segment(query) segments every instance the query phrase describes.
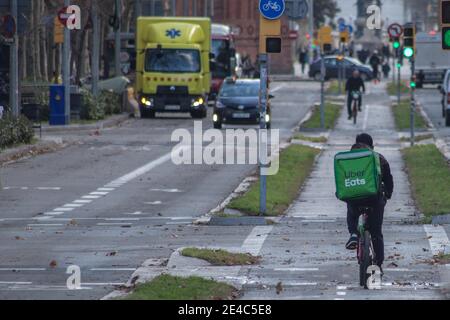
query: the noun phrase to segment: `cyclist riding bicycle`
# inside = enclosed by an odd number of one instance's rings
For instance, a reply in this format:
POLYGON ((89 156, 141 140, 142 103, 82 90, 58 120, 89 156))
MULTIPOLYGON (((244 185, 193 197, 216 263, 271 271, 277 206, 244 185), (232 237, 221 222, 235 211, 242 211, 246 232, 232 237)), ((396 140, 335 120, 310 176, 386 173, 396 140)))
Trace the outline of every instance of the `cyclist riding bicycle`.
MULTIPOLYGON (((364 94, 366 90, 364 82, 360 75, 359 71, 355 70, 354 72, 353 70, 353 77, 349 78, 346 84, 346 92, 348 92, 347 106, 348 108, 348 119, 351 120, 352 118, 352 108, 353 98, 354 100, 352 93, 356 91, 357 92, 361 92, 361 88, 364 94)), ((358 106, 359 111, 361 111, 362 101, 362 96, 360 93, 359 97, 358 106)))
MULTIPOLYGON (((393 175, 392 177, 390 166, 385 157, 379 154, 380 158, 382 187, 382 191, 377 198, 366 203, 348 203, 347 219, 348 229, 351 235, 349 240, 346 245, 347 250, 356 250, 358 245, 358 222, 360 214, 359 209, 361 207, 369 207, 373 209, 369 216, 369 227, 372 238, 375 254, 377 260, 376 263, 381 269, 384 261, 384 242, 383 238, 382 227, 384 216, 384 210, 388 200, 390 200, 392 196, 394 188, 393 175)), ((364 133, 357 136, 355 145, 353 145, 352 150, 363 149, 369 149, 374 150, 373 138, 369 135, 364 133)))

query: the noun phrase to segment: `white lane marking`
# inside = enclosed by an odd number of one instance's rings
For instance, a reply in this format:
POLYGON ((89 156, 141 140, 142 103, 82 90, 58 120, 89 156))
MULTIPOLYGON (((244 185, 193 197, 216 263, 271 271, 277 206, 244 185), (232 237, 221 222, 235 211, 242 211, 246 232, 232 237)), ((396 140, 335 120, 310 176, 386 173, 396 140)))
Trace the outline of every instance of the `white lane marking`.
POLYGON ((274 93, 284 88, 285 87, 287 86, 283 84, 283 85, 278 86, 269 92, 274 93))
POLYGON ((158 192, 173 193, 180 193, 183 191, 176 189, 151 189, 150 191, 154 192, 158 192))
POLYGON ((423 272, 423 270, 415 270, 417 271, 406 269, 408 268, 387 268, 383 270, 386 272, 423 272))
POLYGON ((111 182, 104 187, 108 187, 114 185, 120 185, 125 184, 147 173, 153 169, 161 165, 170 160, 171 160, 172 154, 176 154, 182 150, 188 148, 185 146, 171 152, 163 156, 156 160, 152 161, 145 165, 119 178, 111 182))
POLYGON ((154 202, 147 202, 144 204, 151 205, 160 205, 163 203, 160 201, 156 201, 154 202))
POLYGON ((105 192, 110 192, 115 190, 115 188, 98 188, 97 191, 103 192, 107 191, 105 192))
POLYGON ((35 189, 39 190, 44 191, 59 191, 63 188, 59 187, 38 187, 35 189))
POLYGON ((336 221, 336 219, 328 219, 326 220, 303 220, 300 222, 305 223, 335 223, 336 221))
POLYGON ((83 195, 82 199, 90 199, 95 200, 101 198, 100 196, 88 195, 84 196, 83 195))
POLYGON ((12 282, 4 281, 0 281, 0 284, 5 284, 20 285, 30 285, 33 283, 31 282, 12 282))
POLYGON ((342 290, 346 290, 349 288, 346 286, 337 286, 337 290, 342 291, 342 290))
POLYGON ((28 224, 29 227, 56 227, 63 226, 63 224, 28 224))
POLYGON ((49 191, 59 191, 63 188, 59 187, 23 187, 11 186, 7 186, 0 189, 7 190, 24 190, 22 191, 30 190, 49 191))
POLYGON ((64 205, 64 207, 69 208, 79 208, 84 206, 84 204, 74 203, 70 203, 72 204, 68 204, 64 205))
POLYGON ((74 210, 74 208, 62 207, 63 208, 57 208, 53 210, 56 212, 69 212, 74 210))
POLYGON ((109 194, 109 192, 91 192, 90 195, 94 195, 94 196, 96 195, 105 196, 109 194))
POLYGON ((259 254, 266 239, 272 230, 274 226, 259 226, 254 228, 250 234, 246 239, 243 244, 241 248, 243 251, 251 254, 256 256, 259 255, 259 254))
POLYGON ((363 126, 363 131, 366 131, 368 123, 369 115, 369 111, 370 107, 368 104, 365 109, 365 112, 363 126))
POLYGON ((107 219, 103 219, 106 221, 140 221, 140 218, 105 218, 107 219))
POLYGON ((319 271, 319 268, 275 268, 274 271, 287 272, 298 272, 315 271, 319 271))
POLYGON ((132 224, 130 223, 99 223, 96 225, 101 226, 132 226, 132 224))
POLYGON ((46 212, 48 213, 44 213, 44 215, 52 216, 56 216, 64 214, 64 212, 46 212))
POLYGON ((136 211, 138 212, 130 213, 125 213, 125 215, 129 215, 136 216, 144 214, 140 211, 136 211))
POLYGON ((334 301, 343 301, 346 299, 340 298, 334 298, 334 301))
POLYGON ((169 222, 165 224, 168 225, 181 225, 185 224, 187 225, 192 223, 190 222, 169 222))
POLYGON ((136 268, 93 268, 89 270, 92 271, 97 271, 101 272, 104 271, 108 272, 115 271, 131 271, 133 272, 137 270, 136 268))
POLYGON ((0 271, 45 271, 48 269, 42 268, 0 268, 0 271))
POLYGON ((337 295, 340 296, 346 296, 346 292, 337 292, 337 295))
POLYGON ((450 246, 450 242, 448 238, 444 228, 442 226, 424 225, 424 228, 428 238, 432 254, 435 256, 448 253, 448 247, 450 246))
POLYGON ((84 204, 88 204, 92 202, 94 200, 76 200, 72 203, 84 204))

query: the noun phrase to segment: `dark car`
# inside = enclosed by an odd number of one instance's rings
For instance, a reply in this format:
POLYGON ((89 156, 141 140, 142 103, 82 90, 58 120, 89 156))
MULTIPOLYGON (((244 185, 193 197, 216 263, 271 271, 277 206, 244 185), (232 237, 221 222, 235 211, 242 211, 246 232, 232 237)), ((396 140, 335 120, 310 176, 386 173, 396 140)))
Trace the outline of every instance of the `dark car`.
MULTIPOLYGON (((373 79, 373 73, 371 67, 363 64, 359 61, 355 59, 346 57, 342 60, 338 60, 338 56, 328 56, 324 57, 326 73, 325 80, 335 79, 339 78, 339 67, 345 67, 346 73, 346 78, 350 78, 354 70, 358 70, 360 72, 361 76, 364 81, 368 81, 373 79)), ((310 78, 314 78, 315 80, 320 81, 321 79, 321 58, 312 64, 310 68, 309 74, 310 78)))
MULTIPOLYGON (((222 85, 215 103, 213 116, 214 128, 217 129, 222 129, 222 124, 259 124, 260 122, 259 100, 260 80, 258 79, 242 79, 236 80, 232 78, 227 78, 222 85)), ((271 111, 270 104, 268 104, 266 119, 267 127, 269 130, 271 126, 271 111)))

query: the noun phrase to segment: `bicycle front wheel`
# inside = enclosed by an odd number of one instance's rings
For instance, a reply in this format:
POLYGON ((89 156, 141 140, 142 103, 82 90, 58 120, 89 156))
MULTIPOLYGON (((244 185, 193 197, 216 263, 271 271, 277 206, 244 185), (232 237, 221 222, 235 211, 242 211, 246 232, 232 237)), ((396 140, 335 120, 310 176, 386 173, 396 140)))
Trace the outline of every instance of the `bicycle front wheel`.
POLYGON ((370 231, 365 231, 361 248, 363 251, 361 255, 360 270, 360 286, 361 286, 367 289, 367 281, 369 277, 367 271, 369 267, 372 263, 371 253, 370 250, 371 236, 369 232, 370 231))

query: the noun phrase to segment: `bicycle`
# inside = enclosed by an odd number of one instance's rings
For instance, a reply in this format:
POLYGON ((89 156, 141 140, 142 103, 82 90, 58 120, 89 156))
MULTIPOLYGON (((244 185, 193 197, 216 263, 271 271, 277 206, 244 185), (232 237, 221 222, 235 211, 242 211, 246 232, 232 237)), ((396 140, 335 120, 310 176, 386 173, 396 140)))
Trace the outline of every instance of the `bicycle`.
POLYGON ((361 213, 358 227, 359 235, 357 251, 357 257, 360 268, 360 286, 370 290, 369 285, 370 282, 374 287, 378 285, 378 288, 381 284, 381 276, 378 282, 376 276, 381 274, 380 269, 375 263, 376 259, 371 233, 370 234, 368 219, 369 221, 369 216, 373 211, 373 209, 368 207, 361 207, 357 209, 361 213))
POLYGON ((277 3, 276 2, 268 1, 263 7, 264 11, 268 11, 270 9, 274 10, 278 12, 281 10, 281 6, 277 3))
POLYGON ((352 114, 353 122, 356 126, 357 123, 357 121, 359 106, 359 101, 361 97, 361 92, 357 91, 353 91, 351 94, 352 100, 353 98, 353 103, 352 114))

